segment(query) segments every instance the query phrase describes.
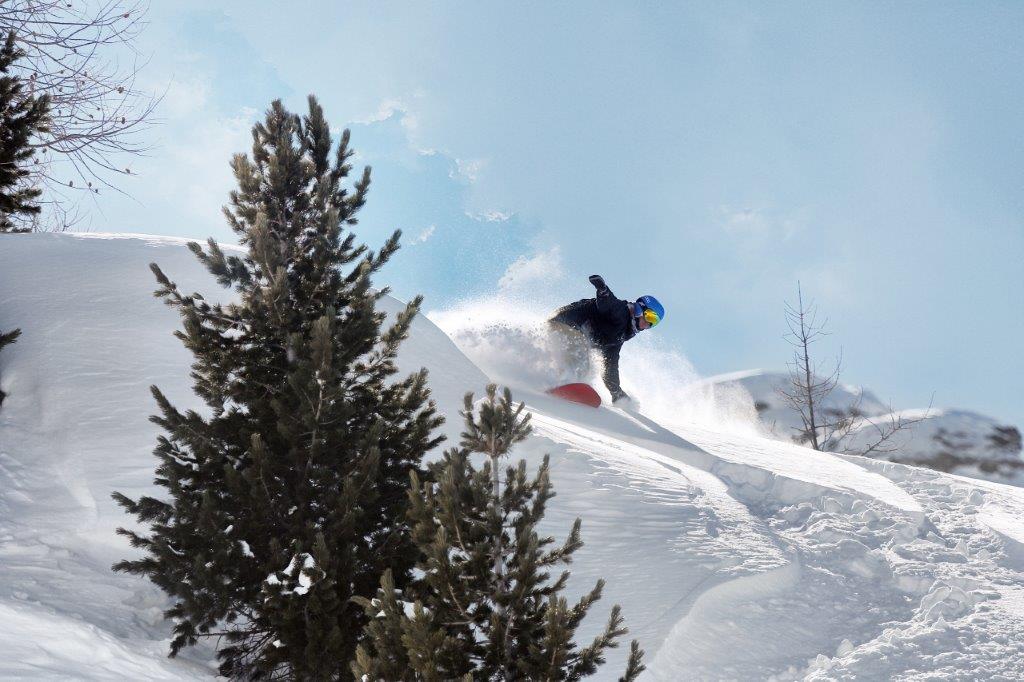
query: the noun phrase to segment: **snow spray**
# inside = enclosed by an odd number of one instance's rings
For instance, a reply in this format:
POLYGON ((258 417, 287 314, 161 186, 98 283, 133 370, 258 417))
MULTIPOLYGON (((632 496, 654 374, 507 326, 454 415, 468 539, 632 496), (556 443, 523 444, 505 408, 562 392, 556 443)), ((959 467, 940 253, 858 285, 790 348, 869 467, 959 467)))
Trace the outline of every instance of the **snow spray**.
MULTIPOLYGON (((565 366, 565 352, 559 337, 549 331, 547 320, 555 310, 523 294, 503 291, 493 295, 463 301, 443 310, 427 312, 427 316, 450 337, 460 350, 492 380, 515 389, 538 391, 570 381, 583 381, 595 387, 609 405, 610 397, 600 378, 601 360, 595 353, 588 373, 581 375, 578 368, 565 366)), ((620 358, 620 377, 623 388, 644 415, 666 426, 676 423, 691 423, 732 433, 759 434, 758 420, 751 395, 739 385, 722 386, 704 382, 685 355, 649 330, 626 342, 620 358)))

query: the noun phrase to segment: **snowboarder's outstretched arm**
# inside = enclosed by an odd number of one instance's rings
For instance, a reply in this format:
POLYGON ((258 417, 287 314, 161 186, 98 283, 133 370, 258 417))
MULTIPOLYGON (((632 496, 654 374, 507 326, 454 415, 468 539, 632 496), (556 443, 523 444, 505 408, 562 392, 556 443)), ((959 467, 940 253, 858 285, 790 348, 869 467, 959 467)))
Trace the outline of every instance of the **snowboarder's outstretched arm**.
POLYGON ((598 309, 603 311, 607 309, 608 304, 614 302, 618 301, 605 282, 600 275, 590 275, 589 280, 596 289, 596 301, 598 309))
POLYGON ((621 344, 614 346, 607 346, 602 348, 603 364, 603 380, 610 393, 614 402, 630 397, 621 389, 619 377, 619 360, 621 348, 621 344))
POLYGON ((594 300, 597 312, 602 318, 608 320, 609 324, 616 326, 628 319, 628 315, 625 311, 627 305, 626 301, 618 299, 610 289, 600 275, 590 275, 589 280, 595 287, 597 295, 594 300))
POLYGON ((592 299, 583 299, 562 307, 549 319, 549 323, 560 323, 577 330, 581 329, 586 325, 602 324, 602 320, 611 317, 614 312, 614 304, 617 300, 599 275, 592 275, 588 278, 598 291, 596 297, 592 299))

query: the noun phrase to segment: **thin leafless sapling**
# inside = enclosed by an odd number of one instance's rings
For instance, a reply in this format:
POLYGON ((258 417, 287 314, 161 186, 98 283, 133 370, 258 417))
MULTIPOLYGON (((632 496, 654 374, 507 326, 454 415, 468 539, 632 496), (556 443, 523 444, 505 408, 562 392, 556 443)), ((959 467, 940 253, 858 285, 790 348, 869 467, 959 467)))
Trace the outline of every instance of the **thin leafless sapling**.
POLYGON ((799 281, 796 306, 787 302, 785 310, 788 332, 785 337, 793 348, 787 383, 778 390, 785 403, 800 416, 801 424, 793 438, 797 443, 808 444, 813 450, 864 455, 874 455, 896 451, 898 447, 893 439, 896 434, 927 418, 928 410, 920 417, 906 417, 890 409, 886 415, 878 417, 867 417, 862 410, 863 390, 859 392, 854 403, 840 409, 830 404, 829 398, 839 383, 842 365, 842 353, 826 369, 812 357, 812 345, 822 337, 828 335, 826 319, 820 321, 816 305, 804 301, 799 281), (860 433, 873 433, 867 443, 854 447, 853 436, 860 433))

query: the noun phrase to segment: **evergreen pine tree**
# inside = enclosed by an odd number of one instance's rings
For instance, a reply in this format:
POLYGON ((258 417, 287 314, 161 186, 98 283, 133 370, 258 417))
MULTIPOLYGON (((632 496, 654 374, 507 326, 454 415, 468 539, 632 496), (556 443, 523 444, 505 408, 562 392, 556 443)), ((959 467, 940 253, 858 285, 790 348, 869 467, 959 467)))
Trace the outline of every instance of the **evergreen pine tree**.
MULTIPOLYGON (((352 669, 356 677, 368 680, 576 680, 593 674, 604 661, 604 652, 627 632, 616 604, 602 633, 590 644, 579 649, 573 640, 576 629, 603 590, 602 580, 574 606, 560 595, 570 575, 567 570, 551 581, 549 571, 560 564, 570 564, 572 554, 582 546, 579 518, 562 546, 550 547, 555 539, 538 535, 537 527, 553 494, 547 456, 534 479, 528 479, 524 460, 502 472, 501 458, 530 432, 529 415, 523 415, 523 405, 514 405, 507 388, 499 399, 493 384, 476 412, 470 394, 466 397, 461 448, 446 452, 442 461, 430 465, 433 480, 424 482, 412 471, 409 516, 421 558, 417 566, 419 578, 402 589, 386 571, 375 599, 357 598, 369 618, 366 641, 360 644, 352 669), (488 456, 478 470, 470 461, 471 452, 488 456)), ((634 680, 644 668, 638 643, 634 640, 623 680, 634 680)))
MULTIPOLYGON (((4 333, 0 331, 0 351, 6 346, 15 342, 21 333, 20 329, 16 329, 12 331, 4 333)), ((3 402, 6 397, 6 395, 3 390, 0 390, 0 406, 2 406, 3 402)))
POLYGON ((236 154, 232 164, 238 184, 224 213, 247 252, 230 256, 211 239, 207 248, 189 246, 221 284, 239 291, 238 303, 214 306, 198 294, 185 295, 155 264, 151 266, 160 285, 156 293, 183 315, 185 329, 176 333, 194 354, 194 389, 209 407, 209 415, 177 410, 155 386, 152 390, 162 412, 152 420, 165 429, 154 452, 159 459, 156 482, 170 497, 132 500, 116 492, 118 502, 150 528, 148 534, 119 529, 145 556, 116 564, 114 569, 147 576, 174 599, 165 616, 175 621, 171 656, 203 637, 217 637, 221 673, 232 678, 321 680, 350 678, 349 664, 367 618, 351 597, 374 594, 382 572, 388 567, 402 586, 416 560, 406 519, 408 475, 419 473, 422 455, 441 440, 431 434, 441 421, 428 397, 425 370, 401 380, 396 377, 395 357, 421 301, 417 297, 385 330, 384 315, 374 305, 388 290, 371 290, 371 278, 398 248, 397 231, 376 254, 356 244, 351 230, 371 182, 367 167, 351 193, 341 185, 350 172, 349 131, 345 131, 335 151, 322 108, 311 95, 308 114, 300 119, 276 100, 253 132, 252 158, 236 154))
POLYGON ((30 172, 25 166, 33 159, 34 151, 29 143, 33 135, 46 129, 50 103, 49 96, 34 97, 24 93, 24 84, 20 78, 11 74, 11 66, 25 54, 15 44, 16 35, 12 30, 7 35, 0 52, 0 232, 27 232, 26 222, 39 213, 41 209, 36 201, 42 192, 39 188, 26 185, 30 172))

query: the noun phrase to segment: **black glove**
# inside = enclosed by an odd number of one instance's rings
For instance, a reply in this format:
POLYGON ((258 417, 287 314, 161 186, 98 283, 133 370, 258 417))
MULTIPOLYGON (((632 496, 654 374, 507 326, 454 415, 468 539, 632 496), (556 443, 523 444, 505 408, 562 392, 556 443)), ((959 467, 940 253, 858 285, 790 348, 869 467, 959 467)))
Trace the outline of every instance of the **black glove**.
POLYGON ((589 280, 597 290, 599 293, 607 289, 607 285, 603 279, 600 275, 590 275, 589 280))

